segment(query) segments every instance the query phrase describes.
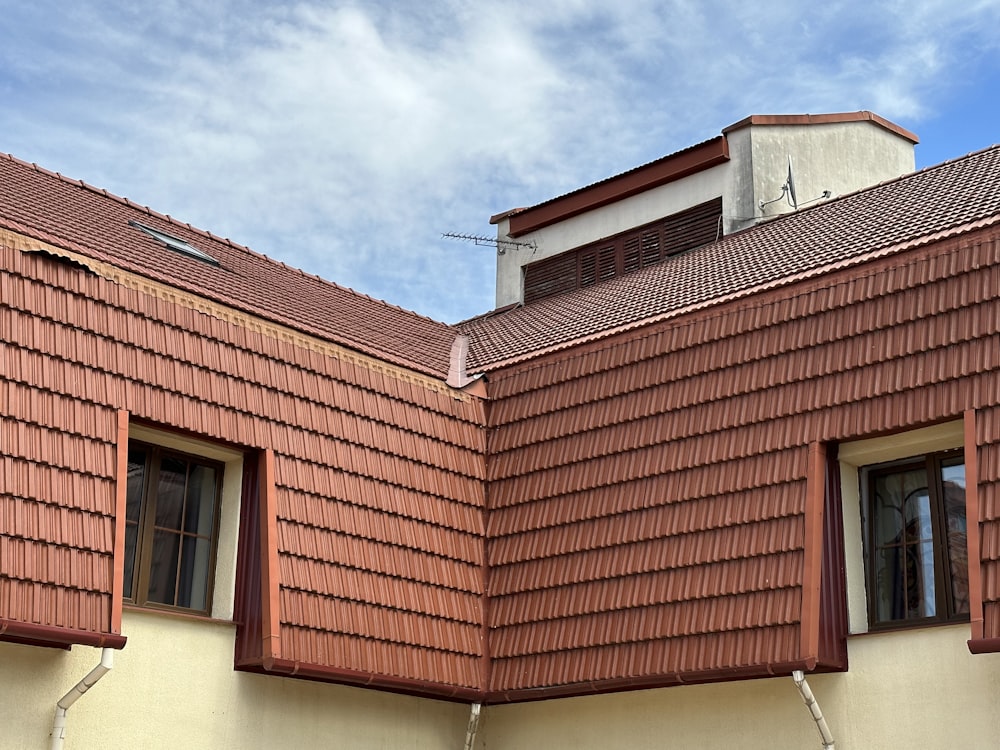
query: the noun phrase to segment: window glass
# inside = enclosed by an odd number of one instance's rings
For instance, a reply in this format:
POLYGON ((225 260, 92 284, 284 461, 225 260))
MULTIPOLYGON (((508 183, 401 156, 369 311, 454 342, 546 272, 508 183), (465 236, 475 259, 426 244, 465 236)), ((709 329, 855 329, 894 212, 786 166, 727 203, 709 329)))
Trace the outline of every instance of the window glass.
POLYGON ((149 604, 183 608, 208 613, 210 606, 210 593, 213 576, 214 554, 218 534, 217 521, 222 475, 221 465, 196 457, 167 451, 158 447, 132 443, 129 450, 128 492, 126 520, 125 597, 137 604, 149 604))
POLYGON ((969 613, 965 521, 964 466, 960 457, 936 454, 864 469, 868 473, 866 513, 866 563, 870 621, 872 625, 896 625, 912 622, 955 619, 969 613))

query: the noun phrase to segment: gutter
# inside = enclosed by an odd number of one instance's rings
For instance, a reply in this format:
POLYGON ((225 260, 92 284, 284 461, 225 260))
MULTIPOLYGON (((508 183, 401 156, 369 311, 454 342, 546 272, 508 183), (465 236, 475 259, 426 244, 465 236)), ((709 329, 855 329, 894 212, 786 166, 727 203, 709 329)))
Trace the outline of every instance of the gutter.
POLYGON ((113 668, 113 658, 114 650, 110 648, 103 648, 100 662, 79 682, 57 702, 51 737, 51 750, 61 750, 66 734, 67 715, 68 709, 109 671, 113 668))
POLYGON ((739 667, 717 668, 693 672, 614 678, 531 688, 518 688, 490 691, 486 693, 484 702, 490 704, 528 702, 533 701, 645 689, 662 688, 683 685, 722 682, 787 675, 796 670, 812 671, 817 665, 815 658, 795 661, 739 667))
POLYGON ((443 683, 411 678, 380 675, 354 670, 323 665, 310 664, 282 658, 268 658, 240 662, 235 667, 242 671, 264 672, 280 676, 296 677, 321 680, 412 695, 467 703, 482 702, 483 692, 475 688, 454 686, 443 683))
POLYGON ((4 619, 0 619, 0 640, 11 640, 20 641, 35 645, 66 648, 73 645, 83 645, 101 648, 122 649, 126 645, 127 637, 118 634, 76 630, 68 628, 27 623, 4 619))

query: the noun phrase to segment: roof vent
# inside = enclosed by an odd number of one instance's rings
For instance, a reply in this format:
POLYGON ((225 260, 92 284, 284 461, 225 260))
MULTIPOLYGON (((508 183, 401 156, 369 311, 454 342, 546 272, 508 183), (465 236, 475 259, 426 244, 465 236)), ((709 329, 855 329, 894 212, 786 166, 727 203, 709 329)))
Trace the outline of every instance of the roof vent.
POLYGON ((212 256, 205 252, 191 245, 184 240, 145 225, 135 221, 129 220, 129 225, 138 229, 171 249, 215 266, 221 266, 220 262, 212 256))

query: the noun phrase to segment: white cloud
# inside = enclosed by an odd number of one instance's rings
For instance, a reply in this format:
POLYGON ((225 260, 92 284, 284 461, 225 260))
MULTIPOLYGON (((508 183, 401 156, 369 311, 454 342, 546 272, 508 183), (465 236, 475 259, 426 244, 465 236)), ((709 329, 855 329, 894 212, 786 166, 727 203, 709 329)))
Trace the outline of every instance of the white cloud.
POLYGON ((249 1, 132 3, 22 4, 1 0, 13 41, 0 54, 0 87, 9 102, 0 122, 8 150, 120 193, 374 296, 450 321, 479 312, 492 303, 492 252, 438 238, 443 230, 488 234, 490 213, 536 202, 717 134, 720 128, 750 113, 872 109, 909 127, 937 110, 955 74, 994 52, 998 3, 911 2, 892 6, 842 2, 813 6, 782 0, 763 6, 745 3, 637 0, 613 4, 568 0, 541 4, 520 0, 475 5, 448 0, 413 3, 254 3, 249 1))

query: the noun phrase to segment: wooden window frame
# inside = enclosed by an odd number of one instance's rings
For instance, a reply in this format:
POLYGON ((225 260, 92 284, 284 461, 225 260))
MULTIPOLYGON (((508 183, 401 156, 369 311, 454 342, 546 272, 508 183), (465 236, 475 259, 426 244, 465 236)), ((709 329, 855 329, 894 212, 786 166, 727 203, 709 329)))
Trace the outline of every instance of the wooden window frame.
POLYGON ((126 517, 123 521, 127 526, 136 525, 136 539, 132 555, 131 596, 123 596, 123 601, 142 608, 181 612, 209 616, 212 610, 220 530, 220 523, 225 462, 139 440, 129 439, 129 454, 136 448, 146 451, 140 495, 138 521, 134 523, 126 517), (214 499, 212 512, 211 533, 208 537, 210 546, 208 565, 205 575, 205 607, 186 607, 176 603, 181 597, 179 577, 182 566, 183 540, 185 536, 204 536, 184 531, 182 517, 173 604, 149 600, 150 573, 153 560, 156 503, 159 472, 164 458, 173 458, 211 468, 215 471, 214 499))
MULTIPOLYGON (((940 470, 946 466, 965 465, 963 449, 934 452, 863 467, 861 468, 862 512, 862 534, 864 545, 864 562, 869 630, 873 632, 941 624, 968 622, 970 618, 969 612, 954 611, 952 582, 955 576, 948 554, 948 536, 946 511, 940 470), (876 555, 873 521, 875 514, 875 483, 877 478, 914 469, 924 469, 928 478, 927 492, 929 497, 934 564, 935 615, 926 617, 908 617, 880 620, 878 616, 878 583, 876 579, 876 555)), ((966 466, 966 491, 968 491, 968 467, 966 466)))

